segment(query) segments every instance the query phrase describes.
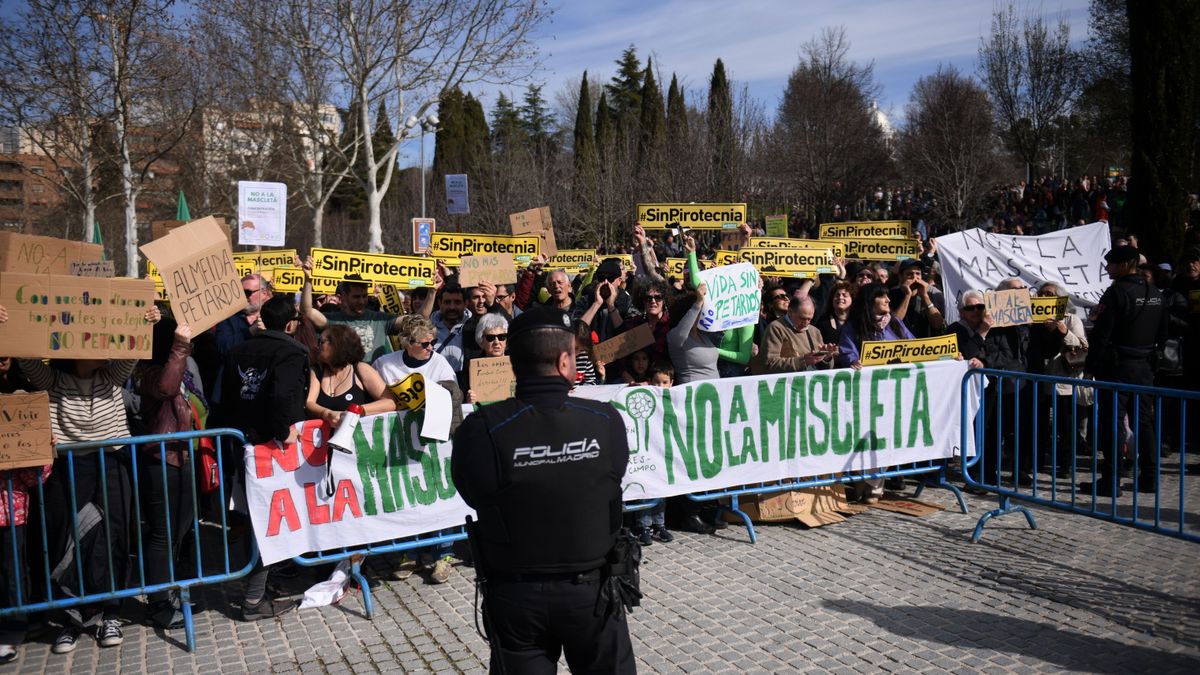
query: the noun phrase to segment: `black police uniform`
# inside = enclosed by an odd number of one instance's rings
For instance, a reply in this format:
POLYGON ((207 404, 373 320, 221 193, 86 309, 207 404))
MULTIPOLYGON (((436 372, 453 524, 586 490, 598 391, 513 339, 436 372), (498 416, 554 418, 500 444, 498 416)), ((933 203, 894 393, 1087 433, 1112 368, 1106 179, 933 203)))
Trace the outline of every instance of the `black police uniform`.
MULTIPOLYGON (((493 643, 492 672, 498 672, 498 659, 506 673, 555 672, 559 654, 564 652, 572 672, 637 672, 625 618, 604 612, 599 599, 606 556, 613 547, 622 521, 620 485, 629 457, 625 426, 618 413, 609 404, 567 397, 571 384, 559 376, 518 378, 515 398, 483 407, 468 417, 456 432, 451 463, 453 480, 464 501, 477 512, 476 564, 488 582, 483 606, 493 643)), ((566 330, 570 323, 559 309, 536 307, 516 318, 510 327, 510 342, 520 341, 529 330, 553 327, 566 330)))
MULTIPOLYGON (((1094 375, 1097 380, 1147 386, 1154 385, 1154 368, 1152 363, 1157 345, 1161 345, 1166 336, 1167 318, 1162 294, 1138 274, 1131 274, 1114 280, 1099 301, 1084 371, 1094 375)), ((1097 439, 1104 456, 1098 493, 1111 494, 1114 472, 1118 459, 1114 456, 1113 415, 1128 415, 1131 426, 1137 420, 1136 443, 1130 442, 1130 449, 1138 451, 1139 489, 1152 490, 1156 481, 1159 450, 1155 429, 1155 417, 1153 396, 1118 393, 1115 411, 1111 393, 1097 391, 1098 421, 1097 439)), ((1126 262, 1137 259, 1137 252, 1129 247, 1117 247, 1105 257, 1111 262, 1126 262)))

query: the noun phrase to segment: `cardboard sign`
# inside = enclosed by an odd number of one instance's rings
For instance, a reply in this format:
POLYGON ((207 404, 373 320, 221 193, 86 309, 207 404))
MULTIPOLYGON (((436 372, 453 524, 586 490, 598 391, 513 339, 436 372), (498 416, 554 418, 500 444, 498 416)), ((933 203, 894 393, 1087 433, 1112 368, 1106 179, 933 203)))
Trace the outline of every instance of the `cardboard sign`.
MULTIPOLYGON (((152 240, 160 239, 176 229, 183 226, 187 225, 189 221, 169 220, 164 221, 152 221, 151 226, 152 240)), ((232 249, 233 243, 232 232, 228 224, 223 217, 213 217, 226 236, 232 249)))
POLYGON ((148 280, 121 278, 101 278, 0 272, 0 304, 9 312, 9 320, 0 325, 0 355, 27 358, 57 358, 138 359, 151 357, 152 326, 143 316, 153 304, 155 297, 154 284, 148 280))
MULTIPOLYGON (((48 394, 44 392, 37 393, 0 395, 0 470, 28 467, 39 467, 52 464, 54 460, 54 452, 48 394)), ((8 510, 7 504, 3 504, 0 509, 8 510)))
POLYGON ((247 302, 228 241, 215 219, 207 217, 176 229, 165 237, 143 245, 140 249, 154 264, 160 274, 171 304, 172 313, 179 324, 189 324, 195 336, 246 308, 247 302))
POLYGON ((700 282, 707 285, 707 293, 702 304, 698 325, 701 331, 718 332, 757 323, 760 317, 761 293, 759 287, 759 274, 751 264, 743 263, 700 271, 700 282))
POLYGON ((443 260, 448 266, 458 266, 463 256, 504 253, 512 256, 514 260, 526 266, 540 251, 540 238, 534 235, 512 236, 437 232, 432 235, 429 253, 435 258, 443 260))
POLYGON ((591 268, 596 258, 596 251, 592 249, 561 249, 549 257, 545 266, 546 270, 560 269, 569 272, 584 272, 591 268))
POLYGON ((864 366, 875 366, 888 364, 925 362, 939 360, 953 359, 959 354, 957 339, 954 333, 942 336, 907 340, 871 341, 864 341, 860 352, 860 363, 864 366))
POLYGON ((914 239, 841 239, 837 240, 843 245, 846 257, 853 257, 861 260, 884 261, 896 261, 919 257, 922 251, 921 241, 914 239))
POLYGON ((238 208, 239 232, 238 243, 242 245, 283 246, 285 242, 287 202, 287 185, 282 183, 266 182, 238 181, 238 208))
POLYGON ((872 221, 829 223, 824 223, 819 226, 819 236, 823 239, 913 239, 917 236, 912 227, 911 221, 901 220, 891 221, 872 221))
POLYGON ((541 252, 550 258, 557 253, 557 249, 549 205, 509 215, 510 225, 513 235, 537 235, 541 240, 541 252))
POLYGON ((815 251, 827 251, 835 258, 842 258, 846 256, 844 246, 840 241, 805 239, 790 239, 771 237, 751 237, 749 247, 754 248, 764 248, 787 249, 815 251))
POLYGON ((70 275, 75 276, 101 278, 111 278, 115 276, 115 266, 113 261, 109 260, 103 260, 101 261, 81 262, 77 261, 70 263, 69 270, 70 275))
POLYGON ((985 291, 984 296, 986 310, 993 320, 993 327, 1004 327, 1032 323, 1032 299, 1027 289, 1014 289, 1002 291, 985 291))
POLYGON ((796 521, 813 528, 844 521, 846 516, 865 512, 865 508, 848 504, 845 497, 844 488, 841 483, 811 488, 743 497, 738 506, 755 522, 783 522, 796 521))
POLYGON ((459 279, 460 287, 469 288, 476 286, 482 281, 487 281, 497 285, 516 284, 516 270, 512 256, 505 254, 488 254, 482 255, 465 256, 460 260, 459 279))
POLYGON ((765 229, 768 237, 788 238, 788 217, 785 213, 780 215, 769 215, 765 217, 765 229))
POLYGON ((12 232, 0 232, 0 271, 66 275, 70 273, 69 268, 71 262, 93 262, 102 260, 103 247, 99 245, 71 241, 50 237, 20 234, 12 232))
MULTIPOLYGON (((682 277, 685 275, 687 268, 687 258, 667 258, 665 262, 666 272, 667 276, 682 277)), ((711 269, 717 266, 715 260, 702 259, 698 259, 697 262, 701 270, 711 269)))
POLYGON ((474 358, 469 363, 469 387, 474 393, 478 402, 491 402, 504 400, 511 397, 516 386, 509 356, 486 358, 474 358))
POLYGON ((412 228, 412 240, 413 252, 417 254, 425 254, 430 248, 432 235, 436 230, 436 220, 431 218, 413 218, 411 222, 412 228))
POLYGON ((1032 322, 1040 322, 1049 319, 1060 320, 1064 318, 1066 314, 1068 305, 1068 297, 1035 297, 1031 298, 1031 318, 1032 322))
POLYGON ((870 507, 917 517, 923 517, 944 510, 943 506, 933 503, 887 495, 870 507))
POLYGON ((720 250, 728 250, 732 251, 740 249, 743 244, 743 234, 741 230, 723 230, 721 236, 719 246, 720 250))
POLYGON ((681 226, 687 229, 735 229, 746 221, 746 203, 713 204, 679 203, 637 204, 637 219, 644 229, 667 229, 681 226))
POLYGON ((611 338, 595 345, 593 349, 596 362, 602 364, 607 364, 629 355, 643 348, 654 344, 655 340, 652 329, 646 324, 642 324, 611 338))
POLYGON ((448 174, 444 176, 445 186, 445 192, 447 204, 447 212, 452 215, 470 215, 469 200, 468 176, 464 174, 448 174))
POLYGON ((811 250, 784 248, 762 248, 746 247, 739 251, 741 260, 752 265, 764 276, 784 276, 796 278, 811 278, 821 274, 832 274, 836 270, 830 250, 811 250))
POLYGON ((335 279, 344 279, 349 275, 358 275, 362 280, 393 284, 403 288, 413 288, 433 285, 436 271, 436 262, 433 258, 375 254, 319 248, 314 248, 311 252, 314 262, 313 276, 335 279))

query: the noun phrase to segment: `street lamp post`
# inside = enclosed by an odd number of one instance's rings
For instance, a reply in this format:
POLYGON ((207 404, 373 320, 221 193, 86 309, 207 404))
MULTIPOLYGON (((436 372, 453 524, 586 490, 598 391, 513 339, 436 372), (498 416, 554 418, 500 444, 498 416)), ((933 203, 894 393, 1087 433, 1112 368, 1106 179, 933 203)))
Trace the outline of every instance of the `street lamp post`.
POLYGON ((436 131, 439 120, 438 116, 434 113, 429 113, 423 117, 409 116, 405 122, 406 129, 412 129, 418 125, 421 127, 420 142, 421 186, 421 217, 426 218, 426 166, 424 156, 424 138, 427 133, 436 131))

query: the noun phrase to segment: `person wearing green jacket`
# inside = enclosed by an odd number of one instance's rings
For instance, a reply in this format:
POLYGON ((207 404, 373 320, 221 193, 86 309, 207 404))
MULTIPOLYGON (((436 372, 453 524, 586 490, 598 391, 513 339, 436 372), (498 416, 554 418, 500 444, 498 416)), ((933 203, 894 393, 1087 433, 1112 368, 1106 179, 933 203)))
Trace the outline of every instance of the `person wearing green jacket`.
MULTIPOLYGON (((748 365, 753 353, 755 325, 752 324, 725 331, 718 348, 718 371, 722 378, 748 375, 748 365)), ((698 287, 700 283, 699 275, 700 271, 696 255, 695 240, 689 235, 684 235, 684 246, 687 256, 689 282, 692 287, 698 287)))

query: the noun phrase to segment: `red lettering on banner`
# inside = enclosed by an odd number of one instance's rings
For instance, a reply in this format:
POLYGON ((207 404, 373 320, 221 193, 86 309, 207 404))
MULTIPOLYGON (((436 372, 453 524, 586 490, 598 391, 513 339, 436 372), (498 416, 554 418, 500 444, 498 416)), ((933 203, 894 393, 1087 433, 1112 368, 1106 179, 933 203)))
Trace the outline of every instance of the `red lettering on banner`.
POLYGON ((276 442, 272 442, 256 445, 254 449, 256 472, 256 478, 261 479, 272 477, 274 472, 274 464, 278 463, 281 469, 287 472, 294 472, 299 466, 299 458, 295 443, 285 443, 282 447, 276 442))
POLYGON ((274 491, 271 500, 267 532, 268 538, 279 534, 281 521, 286 520, 289 531, 294 532, 300 529, 300 522, 288 487, 274 491))
POLYGON ((305 483, 303 487, 305 493, 308 511, 309 523, 315 525, 326 524, 330 522, 329 506, 326 504, 318 504, 317 502, 314 483, 305 483))
POLYGON ((360 503, 353 484, 351 480, 345 479, 339 481, 337 489, 335 493, 333 519, 335 521, 341 521, 345 510, 348 506, 354 518, 362 518, 362 513, 360 503))
POLYGON ((327 461, 328 445, 326 441, 330 438, 332 431, 328 424, 324 421, 310 420, 303 425, 300 432, 298 441, 302 455, 309 466, 324 467, 327 461))

